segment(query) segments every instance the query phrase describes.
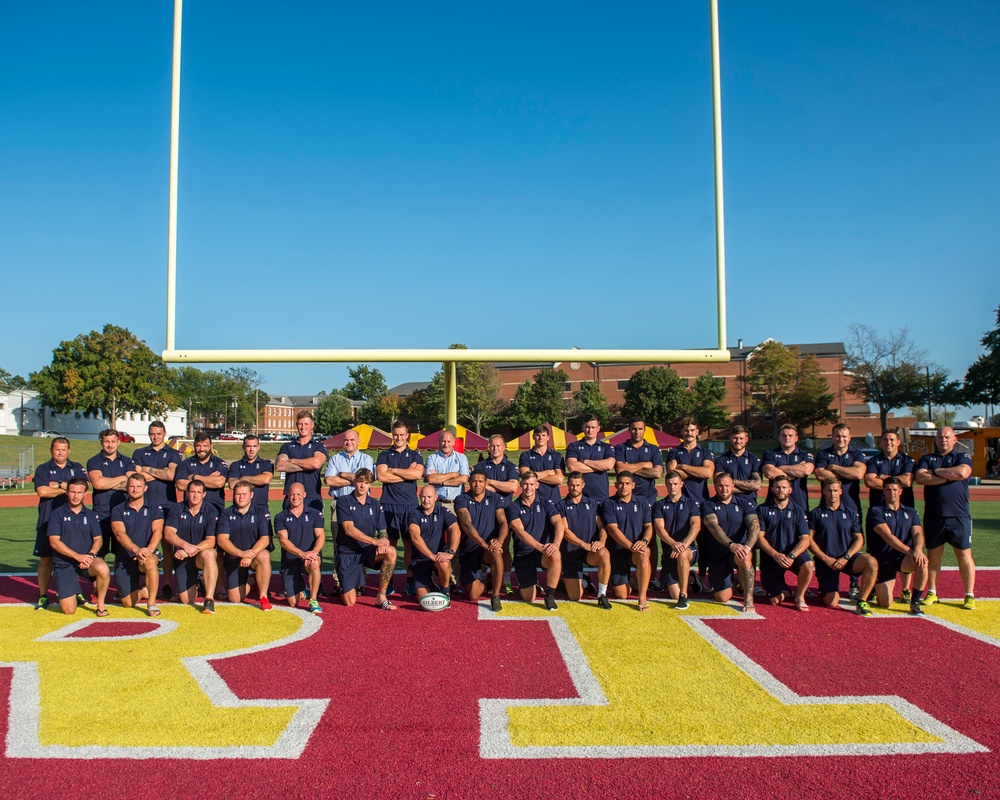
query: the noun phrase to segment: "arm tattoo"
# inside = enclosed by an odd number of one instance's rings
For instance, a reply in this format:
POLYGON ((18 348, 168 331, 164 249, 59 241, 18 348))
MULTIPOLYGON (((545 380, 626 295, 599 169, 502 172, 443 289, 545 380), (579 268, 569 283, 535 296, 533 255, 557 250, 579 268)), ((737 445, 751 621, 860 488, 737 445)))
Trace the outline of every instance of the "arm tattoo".
POLYGON ((732 543, 725 531, 719 526, 716 515, 711 514, 703 518, 704 525, 712 535, 716 541, 723 545, 728 549, 732 543))
POLYGON ((745 523, 747 530, 747 539, 745 543, 745 547, 752 548, 758 540, 760 534, 758 517, 754 514, 752 515, 748 515, 745 519, 745 523))

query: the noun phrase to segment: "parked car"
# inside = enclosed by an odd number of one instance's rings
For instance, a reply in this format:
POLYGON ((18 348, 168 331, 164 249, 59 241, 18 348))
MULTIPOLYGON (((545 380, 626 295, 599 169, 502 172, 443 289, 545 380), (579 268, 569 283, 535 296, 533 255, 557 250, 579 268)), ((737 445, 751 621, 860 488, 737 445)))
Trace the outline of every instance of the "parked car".
POLYGON ((48 430, 40 430, 42 431, 37 431, 32 434, 33 437, 48 438, 56 438, 62 436, 62 434, 56 431, 48 430))
POLYGON ((222 433, 214 438, 218 441, 237 441, 239 440, 236 436, 231 433, 222 433))
POLYGON ((277 435, 269 432, 259 433, 258 437, 260 441, 274 441, 277 439, 277 435))
POLYGON ((232 430, 230 433, 231 436, 235 437, 239 440, 243 440, 247 434, 240 430, 232 430))
POLYGON ((120 443, 134 443, 136 440, 134 436, 126 432, 122 431, 118 431, 118 435, 120 443))

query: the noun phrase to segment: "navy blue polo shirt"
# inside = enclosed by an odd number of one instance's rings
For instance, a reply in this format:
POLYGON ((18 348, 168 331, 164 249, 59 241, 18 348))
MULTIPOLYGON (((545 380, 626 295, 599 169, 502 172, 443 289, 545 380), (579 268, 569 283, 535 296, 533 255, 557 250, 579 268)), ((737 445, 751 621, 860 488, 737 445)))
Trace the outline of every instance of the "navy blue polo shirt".
MULTIPOLYGON (((274 528, 276 532, 285 531, 290 543, 302 551, 309 551, 315 546, 317 538, 316 529, 325 530, 324 513, 308 507, 304 507, 298 517, 290 510, 280 511, 274 518, 274 528)), ((282 562, 299 559, 299 557, 282 550, 282 562)))
POLYGON ((269 513, 258 506, 251 505, 247 513, 240 513, 236 506, 231 506, 223 510, 219 516, 217 526, 217 535, 227 534, 232 544, 239 550, 249 550, 260 538, 265 537, 270 541, 271 534, 269 513))
MULTIPOLYGON (((610 498, 602 502, 600 508, 601 517, 606 526, 613 524, 617 525, 618 529, 629 541, 634 543, 643 537, 644 525, 651 522, 651 506, 646 500, 633 496, 627 503, 617 497, 610 498)), ((609 535, 607 540, 609 549, 612 553, 624 549, 609 535)))
POLYGON ((662 519, 666 532, 674 541, 681 542, 686 538, 690 531, 691 519, 695 517, 701 518, 701 509, 698 503, 682 494, 677 501, 670 500, 669 496, 659 500, 652 506, 651 519, 662 519))
POLYGON ((306 492, 305 505, 321 510, 323 504, 321 492, 323 484, 322 482, 328 458, 328 452, 323 444, 311 438, 307 443, 301 444, 297 441, 285 442, 279 450, 279 455, 284 454, 290 459, 310 459, 317 453, 323 453, 323 464, 317 470, 307 470, 296 472, 285 472, 284 493, 286 497, 291 486, 297 483, 302 484, 306 492))
POLYGON ((178 538, 192 545, 198 545, 207 538, 214 537, 216 533, 219 513, 215 506, 211 503, 203 501, 197 514, 193 514, 185 502, 166 507, 164 526, 175 528, 178 538))
MULTIPOLYGON (((175 479, 193 479, 208 476, 215 472, 219 473, 224 479, 228 479, 229 471, 226 462, 212 453, 206 462, 202 463, 195 456, 181 462, 175 474, 175 479)), ((225 505, 224 488, 213 489, 205 487, 205 500, 215 507, 217 512, 221 512, 225 505)))
MULTIPOLYGON (((447 547, 446 531, 453 524, 457 523, 457 519, 451 511, 437 502, 430 513, 425 514, 421 508, 411 509, 408 520, 408 525, 415 524, 419 527, 421 537, 432 553, 439 553, 447 547)), ((426 563, 431 561, 415 547, 412 547, 412 564, 426 563)))
MULTIPOLYGON (((730 475, 736 480, 746 481, 751 479, 754 473, 760 474, 760 458, 746 449, 741 456, 734 455, 731 449, 715 460, 717 472, 724 472, 730 475)), ((739 492, 734 490, 735 494, 745 499, 752 500, 756 505, 757 499, 757 492, 739 492)))
MULTIPOLYGON (((915 471, 915 462, 913 458, 900 451, 891 459, 881 453, 867 460, 866 474, 874 475, 883 479, 887 477, 904 475, 908 474, 912 475, 915 471)), ((883 490, 872 488, 869 491, 869 508, 885 504, 883 490)), ((912 486, 902 488, 901 504, 911 508, 915 506, 915 498, 912 486)))
MULTIPOLYGON (((245 456, 229 465, 229 473, 227 477, 241 479, 247 477, 257 477, 266 472, 274 473, 274 465, 272 461, 258 457, 250 462, 245 456)), ((253 492, 252 505, 268 507, 268 499, 269 486, 253 486, 253 492)))
MULTIPOLYGON (((113 458, 109 459, 101 452, 89 459, 87 463, 87 472, 99 471, 104 478, 119 478, 134 470, 134 462, 129 458, 118 454, 113 458)), ((127 494, 122 490, 99 490, 95 488, 92 493, 94 510, 102 521, 110 518, 111 509, 127 500, 127 494)))
MULTIPOLYGON (((540 544, 544 545, 552 542, 554 535, 554 528, 550 520, 554 513, 554 505, 536 495, 535 501, 530 505, 526 505, 520 498, 511 503, 506 507, 505 512, 508 522, 511 527, 514 520, 519 519, 525 532, 532 537, 540 544)), ((521 541, 521 539, 514 534, 513 551, 515 559, 530 555, 536 552, 533 548, 521 541)))
MULTIPOLYGON (((555 504, 553 508, 553 516, 559 515, 564 519, 569 530, 578 538, 588 544, 598 538, 598 528, 597 519, 601 503, 584 495, 579 502, 575 503, 568 497, 555 504)), ((580 552, 581 547, 569 543, 564 539, 561 546, 564 553, 573 554, 580 552)))
MULTIPOLYGON (((83 507, 80 512, 73 512, 67 505, 59 509, 51 515, 47 529, 47 536, 52 537, 58 537, 62 543, 78 554, 83 555, 88 553, 94 540, 102 535, 100 521, 97 515, 93 510, 83 507)), ((54 551, 53 558, 56 563, 68 564, 76 567, 78 562, 54 551)))
MULTIPOLYGON (((615 460, 628 464, 650 462, 654 467, 663 465, 662 451, 657 447, 644 441, 638 448, 632 445, 631 440, 615 447, 615 460)), ((652 503, 656 502, 657 496, 656 481, 633 473, 634 485, 633 492, 635 496, 641 497, 652 503)))
POLYGON ((757 507, 757 514, 761 533, 770 545, 779 552, 787 555, 799 538, 809 536, 809 525, 805 512, 789 502, 783 510, 769 500, 757 507))
MULTIPOLYGON (((387 505, 414 507, 418 505, 416 486, 417 480, 407 480, 397 483, 383 483, 381 500, 387 505)), ((381 464, 393 469, 407 469, 416 464, 423 465, 424 461, 420 453, 407 447, 401 452, 392 448, 380 452, 376 464, 376 469, 381 464)))
MULTIPOLYGON (((572 457, 580 461, 589 460, 601 460, 615 457, 614 447, 604 441, 598 440, 593 444, 589 444, 583 440, 578 440, 568 444, 565 456, 566 461, 572 457)), ((603 501, 609 497, 608 471, 583 474, 585 484, 584 493, 587 497, 599 501, 603 501)))
MULTIPOLYGON (((151 445, 137 450, 133 453, 132 459, 135 465, 158 469, 168 469, 170 464, 179 464, 184 460, 180 452, 165 444, 157 451, 151 445)), ((147 487, 146 500, 153 506, 160 506, 177 501, 175 486, 173 481, 165 481, 158 479, 152 479, 144 475, 147 480, 147 487)))
MULTIPOLYGON (((702 467, 706 460, 714 463, 714 455, 707 449, 699 445, 689 451, 683 446, 676 447, 670 450, 667 456, 667 462, 676 461, 679 466, 691 466, 702 467)), ((710 499, 708 486, 710 482, 708 479, 701 479, 689 478, 684 480, 684 493, 689 497, 694 499, 700 503, 710 499)))
MULTIPOLYGON (((540 454, 533 447, 530 451, 520 453, 519 468, 527 468, 537 473, 548 470, 559 470, 565 472, 565 465, 563 457, 558 451, 548 448, 544 455, 540 454)), ((561 499, 561 494, 558 486, 547 484, 540 481, 537 491, 537 496, 546 501, 556 503, 561 499)))
MULTIPOLYGON (((75 477, 87 479, 87 475, 82 464, 68 460, 63 467, 59 467, 54 460, 50 460, 38 466, 34 474, 33 480, 35 487, 42 486, 47 486, 52 482, 65 482, 75 477)), ((38 515, 36 525, 36 531, 46 531, 52 512, 67 505, 67 496, 63 494, 53 498, 40 498, 38 504, 38 515)))
MULTIPOLYGON (((506 504, 500 494, 487 491, 482 499, 477 502, 468 492, 464 492, 458 496, 454 502, 455 514, 461 509, 468 511, 473 526, 482 539, 488 542, 497 536, 499 532, 496 516, 496 512, 505 508, 506 504)), ((479 544, 463 534, 459 550, 462 554, 474 552, 479 549, 479 544)))
MULTIPOLYGON (((769 464, 780 468, 801 463, 815 463, 815 459, 812 454, 797 447, 790 453, 786 454, 781 448, 766 451, 760 463, 761 468, 769 464)), ((791 502, 808 513, 809 509, 808 498, 808 476, 791 480, 792 488, 791 502)), ((770 499, 770 489, 767 497, 770 499)))
POLYGON ((379 531, 384 531, 386 527, 382 506, 378 500, 368 495, 365 503, 361 503, 353 492, 348 495, 338 497, 336 503, 336 517, 338 522, 337 547, 338 551, 360 554, 366 545, 345 534, 342 523, 346 521, 351 522, 358 531, 369 537, 376 538, 379 531))
MULTIPOLYGON (((489 480, 502 481, 519 480, 519 469, 505 455, 499 463, 494 463, 491 459, 487 459, 476 464, 475 469, 483 471, 489 480)), ((513 493, 502 494, 497 492, 492 492, 503 497, 505 504, 510 502, 513 496, 513 493)))
MULTIPOLYGON (((831 446, 818 451, 815 462, 816 468, 824 468, 830 465, 849 467, 859 462, 867 464, 864 454, 857 448, 849 447, 844 454, 838 455, 831 446)), ((841 479, 843 494, 841 502, 854 508, 860 516, 860 479, 854 480, 841 479)))
POLYGON ((813 534, 815 543, 826 555, 836 559, 845 556, 852 542, 854 534, 861 532, 860 520, 857 512, 841 503, 837 510, 832 510, 823 502, 809 514, 809 527, 813 534))
MULTIPOLYGON (((757 503, 739 497, 734 494, 727 504, 714 499, 701 506, 701 512, 703 519, 711 514, 715 516, 719 525, 732 543, 743 544, 747 541, 748 533, 745 521, 750 517, 756 517, 757 503)), ((707 533, 704 539, 706 549, 716 554, 726 552, 726 547, 719 543, 711 533, 707 533)))
MULTIPOLYGON (((115 507, 111 514, 111 523, 118 522, 124 525, 126 535, 137 547, 142 548, 148 545, 152 537, 152 522, 164 519, 163 507, 149 503, 147 495, 142 506, 138 509, 133 508, 129 502, 115 507)), ((116 537, 112 543, 116 561, 120 561, 135 558, 134 554, 120 545, 116 537)))
MULTIPOLYGON (((966 480, 953 480, 939 486, 924 486, 925 513, 925 518, 957 517, 971 519, 969 504, 969 490, 966 480)), ((947 456, 936 452, 922 456, 917 465, 917 470, 924 469, 929 471, 939 468, 967 465, 972 468, 972 459, 967 453, 959 452, 956 447, 947 456)))
POLYGON ((920 518, 917 512, 914 508, 901 505, 896 511, 885 505, 871 507, 868 511, 866 519, 867 528, 870 532, 867 538, 867 551, 879 560, 888 559, 894 556, 902 557, 904 554, 894 549, 880 536, 874 532, 875 526, 882 524, 887 525, 891 533, 907 546, 913 546, 913 527, 921 525, 920 518))

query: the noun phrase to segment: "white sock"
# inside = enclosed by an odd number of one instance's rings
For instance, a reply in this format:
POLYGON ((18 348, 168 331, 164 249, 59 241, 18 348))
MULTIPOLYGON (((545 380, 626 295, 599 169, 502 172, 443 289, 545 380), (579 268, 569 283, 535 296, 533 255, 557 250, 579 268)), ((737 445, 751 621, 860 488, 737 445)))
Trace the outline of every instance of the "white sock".
POLYGON ((607 584, 602 583, 598 583, 598 596, 606 595, 607 589, 607 584))

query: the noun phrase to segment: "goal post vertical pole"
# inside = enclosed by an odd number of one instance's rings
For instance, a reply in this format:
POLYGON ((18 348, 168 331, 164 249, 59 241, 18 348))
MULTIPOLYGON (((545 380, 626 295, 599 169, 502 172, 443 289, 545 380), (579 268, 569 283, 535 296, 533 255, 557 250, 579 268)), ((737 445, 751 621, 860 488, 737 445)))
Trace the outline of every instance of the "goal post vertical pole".
POLYGON ((710 14, 713 127, 714 161, 716 257, 717 288, 718 349, 723 350, 727 348, 726 308, 726 271, 723 172, 722 110, 721 93, 718 18, 718 0, 709 0, 710 14))
POLYGON ((183 0, 174 0, 174 12, 170 141, 169 188, 168 211, 168 251, 166 313, 166 351, 175 350, 176 314, 176 263, 179 137, 181 48, 182 12, 183 0))

